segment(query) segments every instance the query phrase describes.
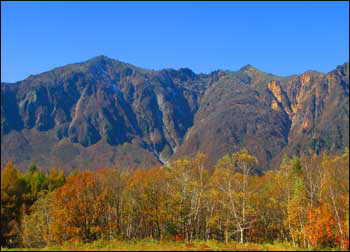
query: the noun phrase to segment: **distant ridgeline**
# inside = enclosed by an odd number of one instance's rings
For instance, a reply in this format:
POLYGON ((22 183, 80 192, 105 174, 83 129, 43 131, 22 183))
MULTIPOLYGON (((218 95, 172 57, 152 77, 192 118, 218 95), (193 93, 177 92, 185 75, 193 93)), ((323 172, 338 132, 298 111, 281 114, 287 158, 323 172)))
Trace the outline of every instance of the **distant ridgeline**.
POLYGON ((214 165, 219 158, 228 153, 233 153, 245 147, 258 158, 260 171, 277 167, 285 153, 299 155, 324 152, 341 153, 349 144, 349 64, 345 63, 327 74, 307 70, 304 74, 285 77, 276 76, 262 72, 249 65, 235 72, 218 70, 208 74, 195 74, 190 69, 182 68, 178 70, 168 69, 157 71, 142 69, 101 55, 85 62, 63 66, 38 75, 33 75, 22 81, 11 84, 1 83, 1 166, 10 159, 22 170, 33 162, 40 167, 60 167, 68 171, 75 167, 82 169, 94 169, 116 163, 131 168, 146 168, 165 163, 170 159, 175 159, 185 156, 194 156, 199 150, 208 156, 210 165, 214 165))

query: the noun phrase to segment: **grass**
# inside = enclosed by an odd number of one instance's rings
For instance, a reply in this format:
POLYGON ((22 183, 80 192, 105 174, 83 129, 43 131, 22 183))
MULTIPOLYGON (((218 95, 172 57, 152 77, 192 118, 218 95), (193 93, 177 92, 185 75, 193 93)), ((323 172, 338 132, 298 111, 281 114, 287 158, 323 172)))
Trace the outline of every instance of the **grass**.
POLYGON ((155 241, 151 240, 135 241, 122 241, 118 240, 106 241, 100 240, 92 243, 83 244, 79 243, 73 243, 71 244, 67 242, 62 245, 50 246, 42 248, 15 248, 13 249, 1 248, 1 251, 74 251, 92 251, 96 250, 105 251, 292 251, 299 250, 303 251, 304 249, 293 247, 286 243, 264 244, 247 243, 243 244, 232 242, 227 243, 215 241, 194 241, 190 243, 185 242, 165 241, 155 241))

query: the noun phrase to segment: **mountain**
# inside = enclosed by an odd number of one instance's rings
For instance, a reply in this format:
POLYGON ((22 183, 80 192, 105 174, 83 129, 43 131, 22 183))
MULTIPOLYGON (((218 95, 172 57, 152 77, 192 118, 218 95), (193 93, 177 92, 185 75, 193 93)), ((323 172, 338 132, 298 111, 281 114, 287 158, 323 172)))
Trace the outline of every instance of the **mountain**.
POLYGON ((264 73, 251 66, 245 66, 240 71, 223 75, 215 84, 208 87, 199 109, 195 116, 194 124, 187 134, 183 143, 175 155, 179 157, 186 154, 192 155, 198 151, 202 151, 208 154, 213 163, 225 153, 236 151, 245 146, 258 157, 262 168, 277 166, 284 154, 295 155, 309 154, 313 152, 318 154, 322 151, 336 152, 349 146, 349 64, 345 63, 327 74, 318 73, 313 71, 308 71, 303 74, 286 77, 279 77, 264 73))
POLYGON ((300 75, 281 77, 262 72, 250 65, 245 66, 238 71, 215 71, 209 74, 196 74, 188 68, 175 69, 165 69, 158 71, 144 69, 99 55, 85 62, 63 66, 38 75, 33 75, 22 81, 15 83, 1 83, 1 165, 12 159, 22 170, 34 162, 41 168, 62 167, 69 171, 74 166, 84 169, 94 169, 116 163, 130 168, 145 168, 167 162, 171 158, 194 155, 198 150, 208 154, 209 163, 213 164, 226 153, 236 151, 245 146, 259 159, 260 169, 265 170, 277 165, 284 153, 297 154, 312 152, 319 153, 324 150, 336 153, 349 145, 349 64, 345 63, 327 74, 310 71, 300 75))

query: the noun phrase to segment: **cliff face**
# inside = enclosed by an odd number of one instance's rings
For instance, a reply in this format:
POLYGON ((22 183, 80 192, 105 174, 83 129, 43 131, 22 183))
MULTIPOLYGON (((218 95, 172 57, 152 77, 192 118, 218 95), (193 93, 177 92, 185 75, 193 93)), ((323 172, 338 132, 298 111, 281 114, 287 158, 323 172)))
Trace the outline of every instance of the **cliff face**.
POLYGON ((289 136, 289 150, 295 149, 296 153, 308 151, 309 148, 317 153, 323 150, 335 151, 349 145, 349 64, 344 64, 328 74, 323 74, 311 71, 309 71, 301 75, 288 80, 283 84, 291 102, 292 112, 290 116, 292 123, 291 130, 289 136))
POLYGON ((69 170, 73 166, 90 169, 117 163, 130 167, 147 167, 166 162, 169 158, 195 154, 198 150, 207 153, 212 164, 223 155, 245 146, 259 158, 262 168, 268 168, 271 164, 278 163, 279 157, 286 151, 290 153, 302 153, 312 150, 318 152, 322 150, 336 151, 348 146, 349 124, 349 72, 348 63, 327 74, 308 72, 302 75, 283 78, 263 73, 249 65, 236 72, 217 71, 207 75, 194 73, 189 69, 152 71, 143 69, 108 58, 103 55, 85 62, 66 66, 28 78, 15 84, 1 84, 1 160, 2 164, 11 159, 23 169, 33 161, 42 167, 61 166, 69 170))

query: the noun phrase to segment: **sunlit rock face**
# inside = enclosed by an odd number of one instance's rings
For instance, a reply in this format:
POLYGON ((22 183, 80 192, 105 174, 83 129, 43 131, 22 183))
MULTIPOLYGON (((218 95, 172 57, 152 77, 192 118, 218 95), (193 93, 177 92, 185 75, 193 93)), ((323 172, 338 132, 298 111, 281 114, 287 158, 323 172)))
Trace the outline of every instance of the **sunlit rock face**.
POLYGON ((326 74, 309 71, 299 76, 281 77, 264 73, 249 65, 236 72, 224 71, 216 71, 210 74, 195 74, 190 69, 184 68, 178 70, 168 69, 157 71, 142 69, 101 55, 88 61, 64 66, 26 79, 15 84, 1 83, 1 163, 12 160, 22 169, 34 162, 43 167, 59 166, 69 170, 74 166, 84 169, 95 169, 102 166, 121 165, 131 168, 144 168, 165 163, 170 159, 193 155, 198 151, 206 152, 210 165, 214 165, 218 158, 246 146, 259 160, 261 169, 267 169, 277 164, 283 153, 296 154, 313 151, 318 153, 323 150, 338 151, 348 145, 349 119, 349 68, 347 63, 326 74))

